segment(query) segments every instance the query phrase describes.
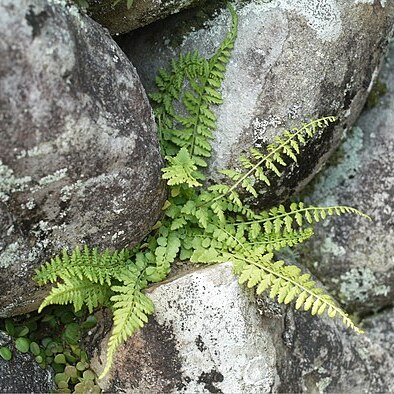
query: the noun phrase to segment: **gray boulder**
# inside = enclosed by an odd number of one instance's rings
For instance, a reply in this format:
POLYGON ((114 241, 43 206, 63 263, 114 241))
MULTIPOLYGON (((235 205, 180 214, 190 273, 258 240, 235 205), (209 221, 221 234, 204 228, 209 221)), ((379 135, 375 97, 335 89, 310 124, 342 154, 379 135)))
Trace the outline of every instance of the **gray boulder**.
POLYGON ((1 40, 0 47, 0 115, 1 119, 0 144, 0 316, 24 313, 37 307, 44 295, 31 280, 35 268, 64 248, 70 249, 82 244, 104 248, 120 248, 140 242, 159 216, 166 194, 160 171, 162 165, 151 108, 139 79, 134 68, 108 34, 90 18, 80 15, 77 8, 43 0, 5 0, 0 3, 1 40))
POLYGON ((0 356, 0 393, 48 393, 55 389, 53 372, 47 369, 42 369, 36 362, 30 353, 22 353, 16 350, 11 343, 11 338, 7 336, 4 332, 0 331, 0 347, 8 347, 13 353, 11 360, 6 361, 0 356))
MULTIPOLYGON (((285 309, 266 297, 255 299, 251 292, 239 286, 237 280, 232 274, 231 263, 225 263, 190 273, 159 285, 149 291, 149 295, 155 303, 155 315, 142 330, 120 347, 111 373, 100 383, 103 390, 110 392, 141 393, 175 393, 179 392, 204 393, 321 392, 338 392, 355 393, 388 392, 394 383, 394 357, 390 350, 394 345, 394 314, 393 309, 361 323, 368 332, 364 335, 358 335, 346 330, 342 325, 326 317, 316 318, 304 312, 295 312, 290 304, 285 309)), ((98 372, 102 371, 107 337, 98 345, 94 341, 95 356, 91 362, 92 367, 98 372)), ((105 318, 101 330, 97 331, 95 338, 108 332, 105 318)))
POLYGON ((160 19, 162 19, 181 10, 202 2, 202 0, 178 0, 174 1, 140 0, 134 0, 132 7, 127 8, 127 0, 121 0, 114 6, 114 0, 88 0, 89 7, 88 11, 92 18, 101 24, 109 30, 111 34, 122 34, 146 25, 160 19))
MULTIPOLYGON (((334 0, 323 2, 277 0, 269 1, 233 1, 239 17, 239 29, 238 36, 222 89, 224 104, 216 109, 218 124, 210 174, 217 181, 216 169, 237 167, 237 158, 252 146, 263 147, 285 128, 296 126, 308 119, 335 114, 339 119, 336 125, 318 134, 302 151, 298 166, 289 166, 283 177, 275 182, 269 190, 261 185, 260 206, 269 206, 288 197, 305 186, 338 145, 345 131, 349 129, 359 115, 379 68, 394 18, 394 2, 334 0)), ((136 67, 147 91, 154 91, 154 78, 159 68, 168 66, 170 59, 182 53, 196 50, 208 57, 212 55, 229 29, 230 15, 224 6, 214 5, 179 14, 122 37, 119 41, 120 45, 136 67)))
POLYGON ((313 183, 307 197, 311 202, 322 205, 343 204, 354 206, 367 213, 372 217, 372 223, 353 217, 336 217, 329 220, 325 228, 317 229, 316 236, 301 248, 302 261, 308 265, 328 288, 335 292, 345 305, 359 313, 368 313, 394 303, 394 180, 393 176, 394 160, 394 134, 393 130, 394 118, 394 40, 390 46, 390 51, 379 78, 380 84, 387 87, 387 94, 381 97, 375 108, 365 110, 332 162, 313 183))

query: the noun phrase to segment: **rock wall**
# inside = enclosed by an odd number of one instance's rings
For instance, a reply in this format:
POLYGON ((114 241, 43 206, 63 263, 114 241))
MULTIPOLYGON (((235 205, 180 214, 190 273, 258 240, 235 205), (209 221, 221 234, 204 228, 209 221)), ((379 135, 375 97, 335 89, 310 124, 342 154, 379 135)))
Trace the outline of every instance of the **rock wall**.
POLYGON ((326 226, 319 229, 316 235, 302 250, 303 261, 308 264, 318 277, 353 311, 363 314, 368 314, 392 304, 394 297, 393 279, 394 273, 394 221, 393 217, 394 207, 393 153, 394 147, 394 44, 392 40, 389 53, 379 78, 379 84, 385 86, 386 94, 380 97, 375 107, 364 111, 331 163, 313 184, 307 197, 312 203, 326 205, 339 203, 357 207, 372 216, 372 222, 368 222, 352 217, 333 218, 328 221, 326 226))

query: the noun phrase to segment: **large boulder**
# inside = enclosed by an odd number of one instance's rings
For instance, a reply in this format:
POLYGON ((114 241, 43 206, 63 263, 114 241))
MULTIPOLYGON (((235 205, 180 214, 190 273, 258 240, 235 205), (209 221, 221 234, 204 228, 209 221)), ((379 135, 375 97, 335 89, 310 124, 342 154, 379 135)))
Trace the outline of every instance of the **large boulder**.
POLYGON ((1 40, 0 45, 0 101, 1 105, 0 158, 0 316, 23 313, 36 308, 43 296, 31 279, 36 267, 64 248, 70 249, 82 244, 104 248, 120 248, 140 242, 159 216, 166 192, 161 176, 162 161, 156 136, 156 128, 148 100, 134 68, 108 34, 90 18, 80 15, 77 8, 43 0, 5 0, 0 3, 1 40))
MULTIPOLYGON (((313 317, 308 313, 294 311, 292 306, 280 307, 266 296, 256 300, 250 292, 239 286, 237 280, 232 274, 231 263, 225 263, 181 276, 151 289, 149 295, 155 303, 156 310, 154 316, 142 330, 120 347, 112 371, 100 384, 105 392, 148 393, 175 393, 180 392, 203 393, 322 392, 337 392, 356 393, 389 391, 394 383, 394 357, 390 350, 394 345, 394 314, 392 310, 362 322, 367 333, 360 335, 347 331, 342 325, 326 317, 313 317)), ((105 357, 105 347, 108 336, 98 345, 94 342, 95 350, 99 349, 91 362, 92 367, 100 373, 105 357)), ((106 319, 94 337, 99 338, 102 333, 107 333, 106 319)))
MULTIPOLYGON (((317 118, 326 115, 337 115, 338 123, 319 134, 302 150, 298 166, 290 166, 279 181, 275 182, 269 190, 261 186, 260 206, 268 206, 285 199, 300 189, 309 181, 338 145, 345 131, 349 129, 360 113, 380 65, 394 21, 394 2, 334 0, 322 2, 275 0, 269 1, 232 1, 239 16, 238 36, 222 89, 224 104, 215 109, 218 121, 210 175, 217 180, 215 169, 237 166, 237 158, 252 146, 263 147, 285 128, 296 126, 306 119, 317 118)), ((211 4, 203 9, 181 13, 120 38, 119 44, 136 67, 147 91, 153 91, 155 75, 160 67, 168 67, 170 59, 179 54, 195 50, 208 57, 214 53, 230 26, 230 15, 226 7, 211 4)))
POLYGON ((381 309, 387 305, 392 305, 394 298, 394 180, 393 176, 394 160, 394 41, 379 78, 378 86, 385 87, 387 94, 381 97, 374 108, 365 110, 330 165, 326 168, 311 186, 306 198, 319 205, 344 204, 354 206, 371 215, 372 223, 352 217, 331 218, 327 223, 327 228, 318 229, 316 235, 301 250, 302 261, 307 263, 326 286, 336 293, 343 303, 352 310, 362 314, 381 309))
POLYGON ((133 1, 133 5, 130 7, 127 6, 128 0, 119 0, 114 6, 115 0, 88 0, 88 12, 93 18, 109 30, 111 34, 117 34, 126 33, 160 19, 162 19, 181 10, 199 3, 203 3, 203 0, 179 0, 175 1, 139 0, 133 1))
POLYGON ((45 393, 50 392, 56 388, 54 382, 54 373, 48 369, 42 369, 34 359, 34 357, 29 353, 22 353, 15 349, 10 338, 4 332, 0 331, 0 347, 7 347, 12 353, 12 359, 7 361, 0 357, 0 393, 45 393))

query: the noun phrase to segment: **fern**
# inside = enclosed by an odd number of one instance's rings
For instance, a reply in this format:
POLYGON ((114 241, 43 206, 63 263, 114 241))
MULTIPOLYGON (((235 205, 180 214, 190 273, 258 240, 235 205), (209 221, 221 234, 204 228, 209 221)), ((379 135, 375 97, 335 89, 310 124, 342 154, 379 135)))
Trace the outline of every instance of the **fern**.
POLYGON ((254 198, 258 198, 260 184, 270 185, 272 177, 280 177, 283 169, 291 164, 296 165, 301 149, 324 128, 335 122, 335 117, 330 116, 304 123, 301 127, 284 132, 262 150, 251 149, 248 156, 240 157, 240 168, 221 170, 227 182, 203 187, 205 178, 203 172, 208 163, 216 120, 212 107, 223 103, 220 89, 237 33, 237 15, 229 5, 232 21, 231 28, 217 51, 209 60, 195 52, 182 55, 171 63, 171 71, 160 70, 156 80, 158 91, 149 96, 156 105, 155 112, 161 146, 167 162, 162 174, 169 187, 169 197, 163 208, 163 216, 143 243, 131 249, 99 252, 86 246, 81 250, 77 247, 71 254, 66 251, 37 270, 35 279, 41 285, 52 283, 56 284, 39 309, 51 304, 72 304, 77 311, 86 304, 90 311, 101 306, 109 306, 113 312, 113 327, 107 348, 107 362, 101 377, 110 370, 116 349, 147 322, 148 316, 153 313, 153 304, 143 291, 149 284, 161 281, 168 275, 175 260, 189 260, 194 263, 209 264, 232 261, 240 283, 255 289, 257 294, 267 291, 270 297, 284 304, 294 303, 296 309, 302 309, 316 316, 325 313, 332 318, 336 316, 357 332, 362 333, 330 295, 326 294, 311 278, 298 267, 275 259, 274 253, 286 247, 292 247, 305 241, 313 235, 313 226, 330 215, 355 214, 370 218, 355 208, 345 206, 317 207, 294 202, 287 205, 281 204, 268 210, 256 212, 242 199, 243 191, 254 198))
POLYGON ((141 292, 141 284, 135 274, 131 271, 123 270, 120 278, 122 282, 122 286, 114 286, 110 289, 115 293, 110 300, 114 304, 112 305, 114 326, 108 344, 106 365, 100 377, 104 377, 110 369, 113 361, 113 357, 116 350, 122 342, 132 335, 148 321, 148 315, 153 313, 154 309, 152 301, 146 295, 141 292))
MULTIPOLYGON (((214 55, 208 60, 204 59, 197 53, 187 54, 172 62, 172 69, 170 74, 161 69, 156 80, 159 91, 150 95, 151 99, 159 105, 155 112, 158 123, 160 139, 164 152, 168 155, 173 155, 178 149, 187 150, 194 165, 198 167, 207 167, 207 160, 211 155, 211 142, 216 125, 216 116, 209 106, 221 104, 223 100, 219 89, 224 79, 226 67, 237 35, 238 18, 233 8, 229 6, 232 17, 232 25, 229 32, 214 55), (184 115, 177 114, 174 107, 174 102, 182 103, 184 115), (182 92, 185 81, 190 89, 182 92)), ((170 160, 165 173, 171 172, 171 164, 178 165, 170 160)), ((172 175, 171 182, 184 183, 181 175, 177 182, 172 175)), ((203 173, 197 172, 197 178, 203 180, 203 173)), ((175 170, 171 173, 182 175, 179 171, 175 170)))

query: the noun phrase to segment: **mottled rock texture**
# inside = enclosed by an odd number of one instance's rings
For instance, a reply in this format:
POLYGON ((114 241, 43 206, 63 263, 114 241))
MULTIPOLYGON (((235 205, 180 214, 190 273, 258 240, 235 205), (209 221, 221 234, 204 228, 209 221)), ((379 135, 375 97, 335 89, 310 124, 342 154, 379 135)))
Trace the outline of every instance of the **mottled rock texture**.
MULTIPOLYGON (((119 349, 111 375, 101 382, 102 388, 109 392, 143 393, 229 393, 305 392, 318 393, 324 392, 363 393, 389 391, 394 383, 394 357, 390 350, 394 345, 394 314, 392 310, 365 321, 366 334, 361 336, 348 331, 340 324, 326 317, 315 318, 304 312, 294 312, 292 306, 280 307, 266 296, 256 300, 252 293, 239 286, 236 278, 232 275, 231 264, 226 263, 184 275, 150 290, 149 294, 155 302, 156 312, 148 325, 119 349)), ((92 362, 95 369, 101 370, 105 351, 106 338, 92 362)))
MULTIPOLYGON (((299 165, 289 167, 284 176, 268 190, 261 185, 260 206, 267 206, 286 198, 303 187, 327 159, 338 144, 343 134, 355 121, 363 106, 372 82, 376 76, 394 19, 394 2, 342 0, 312 1, 274 0, 270 2, 260 1, 234 2, 239 18, 239 32, 222 90, 224 104, 217 109, 218 127, 213 148, 211 175, 215 178, 216 174, 213 169, 237 166, 236 160, 249 146, 262 147, 284 128, 296 126, 307 119, 330 115, 337 115, 339 120, 336 126, 328 128, 307 145, 301 154, 299 165)), ((206 56, 211 56, 219 45, 229 27, 230 17, 226 8, 211 5, 198 10, 181 13, 121 38, 119 43, 136 67, 148 92, 154 90, 154 78, 159 67, 166 67, 170 59, 180 53, 196 50, 206 56)))
POLYGON ((352 217, 331 218, 327 223, 327 227, 318 229, 316 236, 302 248, 303 262, 308 263, 316 274, 348 307, 360 313, 367 313, 393 303, 394 299, 394 178, 393 170, 394 166, 394 40, 390 46, 390 51, 379 78, 380 86, 385 86, 387 93, 378 100, 374 108, 365 110, 332 162, 314 182, 308 195, 308 199, 317 204, 326 205, 339 203, 354 206, 369 214, 373 218, 371 222, 352 217))
POLYGON ((127 0, 121 0, 114 6, 114 0, 88 0, 89 6, 88 11, 91 17, 108 29, 113 34, 126 33, 160 19, 162 19, 183 9, 204 2, 201 0, 134 0, 133 4, 131 8, 127 8, 127 0))
POLYGON ((0 144, 0 316, 26 312, 37 307, 43 296, 36 288, 31 279, 34 269, 62 249, 84 244, 101 248, 120 248, 140 241, 158 218, 165 196, 165 186, 161 180, 161 161, 153 116, 145 92, 133 67, 107 33, 91 19, 80 15, 77 8, 42 0, 5 0, 0 3, 1 40, 0 45, 0 115, 1 119, 0 144))
POLYGON ((42 369, 35 361, 33 356, 29 353, 22 353, 16 350, 12 344, 11 340, 4 332, 0 331, 0 347, 7 346, 13 353, 13 357, 9 362, 0 357, 0 393, 48 393, 55 389, 54 378, 52 371, 42 369))

